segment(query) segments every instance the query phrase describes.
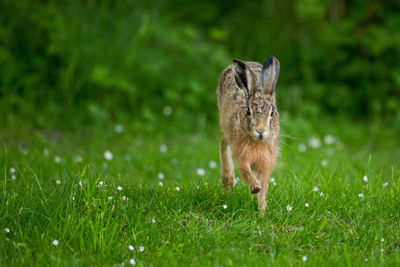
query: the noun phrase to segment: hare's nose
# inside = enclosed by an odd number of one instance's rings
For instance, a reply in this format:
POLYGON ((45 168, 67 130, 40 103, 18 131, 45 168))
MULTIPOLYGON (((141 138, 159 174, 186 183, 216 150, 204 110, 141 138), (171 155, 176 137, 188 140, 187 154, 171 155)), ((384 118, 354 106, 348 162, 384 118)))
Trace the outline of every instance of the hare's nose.
POLYGON ((257 137, 261 140, 264 138, 265 130, 263 129, 256 129, 256 131, 258 134, 259 136, 257 137))

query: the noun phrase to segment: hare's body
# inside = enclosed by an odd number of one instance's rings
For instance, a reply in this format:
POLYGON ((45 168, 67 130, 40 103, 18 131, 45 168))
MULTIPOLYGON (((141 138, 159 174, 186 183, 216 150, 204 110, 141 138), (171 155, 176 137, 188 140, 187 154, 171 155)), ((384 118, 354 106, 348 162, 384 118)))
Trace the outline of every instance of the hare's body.
POLYGON ((279 134, 280 136, 279 116, 276 108, 275 93, 274 89, 279 72, 279 62, 271 56, 263 66, 256 62, 243 62, 236 60, 221 73, 217 90, 218 104, 222 137, 220 145, 220 155, 222 170, 222 183, 226 189, 230 190, 234 185, 234 169, 232 157, 236 161, 240 175, 245 183, 249 184, 251 192, 258 195, 258 204, 261 217, 266 207, 265 196, 270 174, 274 167, 278 148, 279 134))

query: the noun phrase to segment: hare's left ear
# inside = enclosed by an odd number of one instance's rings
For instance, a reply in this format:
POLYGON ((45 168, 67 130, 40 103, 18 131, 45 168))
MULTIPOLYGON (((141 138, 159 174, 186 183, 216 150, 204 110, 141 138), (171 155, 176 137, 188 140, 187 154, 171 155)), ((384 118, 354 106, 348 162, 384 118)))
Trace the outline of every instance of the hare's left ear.
POLYGON ((270 56, 266 61, 263 66, 260 79, 260 86, 265 94, 271 94, 273 93, 279 76, 280 68, 280 64, 278 60, 274 57, 270 56))

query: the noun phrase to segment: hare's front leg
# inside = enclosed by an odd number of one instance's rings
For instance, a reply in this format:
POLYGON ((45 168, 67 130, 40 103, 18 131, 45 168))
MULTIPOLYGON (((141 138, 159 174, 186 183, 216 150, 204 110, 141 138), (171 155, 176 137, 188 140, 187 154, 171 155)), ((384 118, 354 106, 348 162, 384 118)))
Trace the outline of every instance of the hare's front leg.
POLYGON ((238 162, 238 169, 241 176, 244 182, 248 184, 250 187, 251 193, 254 194, 258 193, 261 190, 261 186, 259 182, 253 175, 251 172, 250 166, 248 163, 242 162, 238 162))
POLYGON ((229 191, 233 188, 234 184, 234 167, 230 148, 227 143, 226 139, 223 136, 220 143, 220 157, 222 173, 222 186, 229 191))

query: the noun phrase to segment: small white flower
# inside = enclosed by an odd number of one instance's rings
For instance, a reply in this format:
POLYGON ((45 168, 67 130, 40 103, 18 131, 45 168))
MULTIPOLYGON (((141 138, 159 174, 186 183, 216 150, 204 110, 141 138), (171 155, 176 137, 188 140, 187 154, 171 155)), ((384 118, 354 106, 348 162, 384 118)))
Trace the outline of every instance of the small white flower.
POLYGON ((205 174, 205 170, 201 168, 198 168, 196 171, 197 175, 200 176, 204 176, 205 174))
POLYGON ((335 143, 335 137, 331 135, 326 135, 324 138, 324 140, 325 144, 330 145, 335 143))
POLYGON ((116 124, 114 128, 115 132, 118 133, 118 134, 123 132, 123 125, 119 124, 116 124))
POLYGON ((9 171, 10 171, 11 174, 14 174, 16 170, 14 167, 11 167, 9 171))
POLYGON ((129 261, 130 264, 132 265, 136 265, 135 259, 133 258, 132 257, 129 261))
POLYGON ((162 187, 163 186, 163 182, 159 182, 159 186, 162 187))
POLYGON ((309 208, 307 207, 309 207, 309 203, 305 203, 305 207, 309 208))
POLYGON ((112 200, 113 198, 114 197, 110 196, 109 195, 108 200, 112 200))
POLYGON ((131 160, 131 156, 128 154, 127 153, 124 157, 124 158, 126 161, 130 161, 131 160))
POLYGON ((322 192, 320 192, 320 197, 323 197, 324 195, 324 193, 322 192))
POLYGON ((368 178, 365 174, 365 176, 363 176, 362 181, 366 183, 367 181, 368 183, 368 178))
POLYGON ((292 210, 292 206, 288 205, 286 207, 287 211, 291 211, 292 210))
POLYGON ((144 246, 140 246, 139 249, 140 252, 142 252, 146 249, 145 248, 144 246))
POLYGON ((61 161, 61 157, 57 156, 55 156, 54 159, 55 163, 60 163, 61 161))
POLYGON ((239 177, 235 177, 234 181, 235 179, 235 184, 239 182, 240 180, 240 178, 239 177))
POLYGON ((211 169, 215 169, 217 167, 217 163, 214 161, 209 161, 208 165, 211 169))
POLYGON ((382 248, 379 250, 382 252, 384 252, 384 249, 382 248))
POLYGON ((169 106, 165 106, 163 109, 163 111, 164 115, 168 117, 171 116, 173 111, 171 107, 169 106))
POLYGON ((223 209, 227 209, 227 205, 225 203, 223 206, 223 209))
POLYGON ((134 250, 134 247, 131 245, 129 245, 128 248, 131 252, 132 251, 134 250))
POLYGON ((101 187, 105 184, 104 183, 103 181, 99 181, 98 186, 101 187))
POLYGON ((381 242, 384 242, 385 241, 384 238, 381 238, 381 242))
POLYGON ((158 173, 158 178, 160 179, 164 179, 164 177, 165 177, 163 173, 159 172, 161 173, 158 173))
POLYGON ((198 186, 197 184, 196 189, 199 189, 199 185, 198 186))
POLYGON ((118 186, 117 189, 118 191, 122 191, 124 189, 120 186, 118 186))
POLYGON ((300 153, 304 153, 306 150, 306 145, 302 143, 298 145, 298 150, 300 153))
POLYGON ((381 185, 384 187, 388 186, 388 182, 385 182, 385 183, 381 185))
POLYGON ((61 184, 61 181, 60 180, 56 180, 56 184, 59 185, 61 184))
POLYGON ((361 193, 357 196, 359 196, 359 198, 363 198, 364 196, 365 195, 361 193))
POLYGON ((275 182, 275 178, 271 177, 273 178, 270 178, 270 180, 273 184, 275 182))
POLYGON ((328 163, 328 161, 324 159, 322 160, 321 161, 321 166, 323 167, 327 167, 328 163))
POLYGON ((123 196, 122 199, 123 201, 127 201, 127 197, 125 196, 123 196))
POLYGON ((307 256, 302 256, 302 261, 305 262, 307 261, 307 256))
POLYGON ((156 221, 153 217, 152 222, 154 225, 156 222, 156 221))
POLYGON ((16 178, 15 174, 14 176, 13 174, 11 177, 12 180, 15 180, 16 178))
POLYGON ((4 229, 6 233, 10 233, 10 229, 8 228, 6 228, 4 229))
POLYGON ((209 184, 206 182, 203 184, 207 186, 209 184))
POLYGON ((160 152, 164 153, 167 152, 168 149, 166 145, 165 144, 161 144, 159 147, 160 152))
POLYGON ((313 189, 313 192, 315 192, 319 191, 319 189, 316 185, 313 189))
POLYGON ((58 240, 55 240, 51 243, 55 246, 58 246, 59 243, 58 240))
POLYGON ((366 258, 365 261, 366 263, 368 260, 368 258, 366 258))
POLYGON ((82 181, 79 181, 78 183, 82 188, 82 181))
POLYGON ((82 157, 80 155, 76 155, 78 156, 75 156, 73 160, 75 164, 76 163, 82 162, 82 157))
POLYGON ((180 187, 175 187, 176 192, 177 191, 180 191, 180 187))
POLYGON ((109 161, 113 159, 113 154, 109 151, 108 150, 104 152, 104 158, 109 161))
POLYGON ((276 182, 271 183, 275 186, 276 186, 276 182))
POLYGON ((310 147, 315 148, 319 148, 321 146, 321 142, 319 138, 317 137, 311 137, 310 139, 309 137, 308 143, 310 147))

